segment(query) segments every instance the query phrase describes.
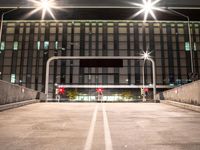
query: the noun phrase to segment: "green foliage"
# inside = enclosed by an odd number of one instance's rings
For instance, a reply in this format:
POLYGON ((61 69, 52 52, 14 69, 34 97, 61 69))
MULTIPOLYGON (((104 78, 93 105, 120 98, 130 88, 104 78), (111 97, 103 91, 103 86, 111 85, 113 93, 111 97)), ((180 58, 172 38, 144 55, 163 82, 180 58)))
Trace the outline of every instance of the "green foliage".
POLYGON ((125 100, 133 98, 133 95, 131 91, 124 91, 121 93, 121 97, 124 99, 122 100, 125 100))
POLYGON ((66 95, 68 99, 72 100, 77 99, 75 98, 79 95, 78 94, 77 90, 73 89, 71 90, 67 90, 67 95, 66 95))

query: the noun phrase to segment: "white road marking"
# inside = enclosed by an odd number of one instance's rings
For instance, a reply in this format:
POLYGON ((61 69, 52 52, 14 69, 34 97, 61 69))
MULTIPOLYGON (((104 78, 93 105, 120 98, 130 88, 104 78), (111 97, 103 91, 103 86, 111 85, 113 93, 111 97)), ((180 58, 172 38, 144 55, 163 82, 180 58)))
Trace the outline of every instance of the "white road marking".
POLYGON ((91 122, 90 127, 87 138, 84 148, 84 150, 91 150, 93 141, 94 131, 95 126, 96 122, 97 115, 98 109, 98 104, 97 104, 93 113, 92 121, 91 122))
POLYGON ((104 104, 102 104, 103 117, 104 125, 104 132, 105 146, 105 150, 113 150, 112 143, 112 141, 110 133, 110 128, 109 127, 107 115, 104 104))

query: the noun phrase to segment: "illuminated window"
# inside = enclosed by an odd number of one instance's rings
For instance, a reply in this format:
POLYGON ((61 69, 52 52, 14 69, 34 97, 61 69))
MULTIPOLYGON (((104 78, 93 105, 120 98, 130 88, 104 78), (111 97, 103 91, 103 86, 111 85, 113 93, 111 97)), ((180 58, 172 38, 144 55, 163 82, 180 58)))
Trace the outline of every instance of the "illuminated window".
POLYGON ((13 50, 18 50, 18 42, 16 40, 14 43, 13 50))
POLYGON ((0 50, 4 51, 2 50, 5 50, 5 42, 1 42, 0 49, 0 50))
POLYGON ((49 41, 44 41, 44 49, 46 49, 46 51, 49 47, 49 41))
POLYGON ((38 41, 37 44, 37 50, 40 50, 40 45, 41 47, 40 42, 41 41, 38 41))
POLYGON ((194 51, 200 50, 199 49, 200 46, 199 43, 194 42, 194 51))
POLYGON ((58 47, 58 41, 56 41, 55 44, 55 48, 57 51, 58 47))
POLYGON ((185 42, 185 51, 190 51, 190 43, 189 42, 185 42))
POLYGON ((11 74, 11 83, 15 83, 16 81, 16 75, 15 74, 11 74))

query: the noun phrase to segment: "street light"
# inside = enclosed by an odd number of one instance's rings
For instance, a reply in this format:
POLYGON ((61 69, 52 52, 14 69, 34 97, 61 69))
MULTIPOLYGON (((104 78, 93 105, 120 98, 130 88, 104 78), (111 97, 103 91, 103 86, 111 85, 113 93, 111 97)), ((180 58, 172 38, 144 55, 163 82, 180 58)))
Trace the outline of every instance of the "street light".
POLYGON ((155 15, 154 10, 162 11, 162 9, 156 6, 158 2, 159 4, 160 0, 156 0, 152 2, 152 0, 143 0, 143 1, 142 5, 141 3, 132 3, 132 5, 134 5, 140 8, 140 10, 132 16, 135 17, 141 14, 142 13, 144 13, 144 21, 145 23, 147 19, 149 14, 156 20, 156 16, 155 15))
MULTIPOLYGON (((5 15, 18 9, 18 7, 16 8, 14 8, 8 11, 2 13, 1 16, 0 29, 0 49, 1 51, 2 43, 2 33, 3 27, 4 17, 5 15)), ((0 73, 0 79, 2 79, 2 75, 1 77, 2 73, 0 73)))
POLYGON ((191 59, 190 57, 191 61, 191 72, 194 73, 194 69, 193 54, 192 39, 191 29, 190 24, 190 20, 189 16, 188 16, 173 9, 166 8, 166 10, 168 10, 173 13, 181 16, 186 18, 187 20, 188 31, 189 41, 190 55, 191 59))
MULTIPOLYGON (((40 10, 44 10, 42 12, 42 20, 43 20, 46 14, 47 11, 50 14, 54 20, 55 18, 55 17, 51 9, 52 8, 56 8, 54 1, 55 0, 39 0, 41 1, 34 0, 30 0, 31 2, 35 4, 35 6, 36 6, 34 10, 29 13, 28 15, 32 15, 33 14, 40 10)), ((0 48, 1 46, 2 32, 4 17, 5 15, 14 11, 22 7, 17 7, 15 8, 14 8, 8 11, 2 13, 1 18, 0 33, 0 48)))
POLYGON ((143 101, 146 101, 144 90, 145 86, 145 75, 144 74, 145 70, 144 67, 145 69, 145 64, 146 60, 149 60, 151 56, 150 55, 151 53, 147 51, 145 53, 143 50, 142 56, 144 60, 143 62, 143 66, 142 70, 144 71, 142 71, 143 75, 143 92, 142 90, 143 96, 143 101))
POLYGON ((189 43, 191 64, 191 71, 193 75, 194 71, 194 65, 193 58, 192 41, 192 37, 191 33, 190 20, 189 16, 188 16, 173 9, 165 8, 160 8, 156 6, 160 1, 161 0, 154 0, 156 1, 148 0, 143 0, 143 4, 135 3, 132 4, 136 6, 137 6, 142 10, 140 10, 132 16, 136 17, 142 13, 144 13, 144 23, 147 19, 149 14, 156 20, 156 16, 154 12, 156 10, 166 12, 163 10, 167 10, 170 11, 175 14, 187 18, 188 29, 189 43))
POLYGON ((5 15, 18 9, 18 7, 13 9, 12 9, 8 11, 2 13, 1 18, 0 32, 0 46, 1 48, 2 40, 2 33, 3 25, 4 17, 5 15))
POLYGON ((55 19, 55 17, 52 11, 52 8, 57 8, 54 0, 39 0, 41 1, 35 0, 29 0, 37 7, 27 15, 31 15, 41 10, 42 10, 42 17, 41 19, 43 20, 46 14, 47 11, 49 14, 50 14, 53 19, 55 19))

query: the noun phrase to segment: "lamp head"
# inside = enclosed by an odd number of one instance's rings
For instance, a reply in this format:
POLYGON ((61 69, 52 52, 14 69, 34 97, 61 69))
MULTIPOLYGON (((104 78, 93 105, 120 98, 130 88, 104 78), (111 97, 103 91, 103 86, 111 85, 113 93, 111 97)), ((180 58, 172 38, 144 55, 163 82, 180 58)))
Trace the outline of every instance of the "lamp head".
POLYGON ((47 11, 51 16, 54 20, 55 18, 55 17, 52 11, 52 8, 59 8, 57 7, 56 7, 55 0, 30 0, 36 8, 31 12, 27 15, 31 15, 41 10, 42 10, 42 21, 45 17, 47 11))
POLYGON ((156 17, 154 11, 155 10, 163 11, 162 10, 162 9, 156 6, 160 1, 161 0, 153 0, 155 1, 149 0, 143 0, 143 3, 142 4, 138 3, 133 3, 133 5, 138 6, 140 9, 138 12, 133 15, 133 17, 135 17, 141 14, 142 13, 144 13, 144 21, 145 23, 147 19, 149 15, 150 14, 156 21, 156 17))
POLYGON ((143 51, 142 56, 144 60, 149 60, 147 59, 151 58, 151 54, 150 56, 151 52, 145 51, 147 52, 143 51))
POLYGON ((51 6, 48 0, 42 0, 41 3, 41 7, 46 10, 50 8, 51 8, 51 6))

